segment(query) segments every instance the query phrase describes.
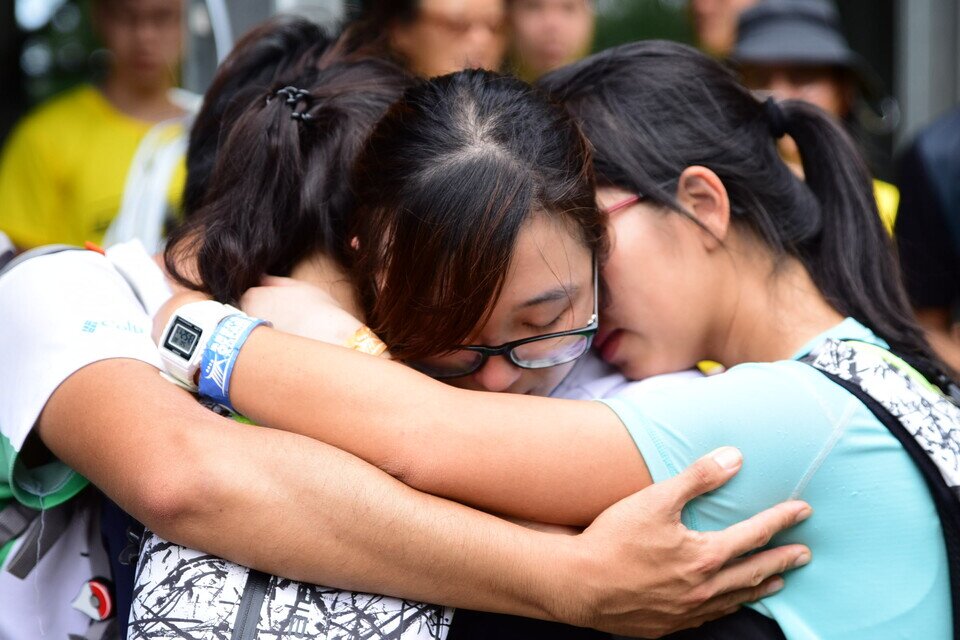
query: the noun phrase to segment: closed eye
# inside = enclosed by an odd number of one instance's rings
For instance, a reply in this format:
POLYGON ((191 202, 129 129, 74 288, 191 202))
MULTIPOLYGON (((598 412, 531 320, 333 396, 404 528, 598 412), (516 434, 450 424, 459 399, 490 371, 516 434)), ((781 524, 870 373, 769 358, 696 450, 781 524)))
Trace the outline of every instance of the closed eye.
POLYGON ((555 318, 549 322, 543 325, 531 323, 524 323, 524 326, 532 330, 540 332, 547 332, 555 327, 559 324, 561 320, 567 312, 566 309, 555 318))

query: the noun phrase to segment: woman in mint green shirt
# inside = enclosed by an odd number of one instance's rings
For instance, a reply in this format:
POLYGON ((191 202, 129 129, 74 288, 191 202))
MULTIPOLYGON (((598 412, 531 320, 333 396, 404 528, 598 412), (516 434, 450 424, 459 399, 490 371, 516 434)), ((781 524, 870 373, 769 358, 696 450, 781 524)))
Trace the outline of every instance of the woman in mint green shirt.
MULTIPOLYGON (((685 46, 647 41, 607 51, 549 75, 541 85, 566 104, 593 146, 600 207, 606 210, 612 251, 603 263, 606 297, 598 343, 603 358, 634 380, 687 368, 707 358, 725 364, 728 372, 709 378, 629 385, 602 403, 479 393, 437 383, 405 367, 260 328, 253 332, 237 362, 230 387, 231 403, 258 423, 306 434, 361 456, 415 487, 491 511, 542 522, 586 525, 615 500, 666 477, 718 445, 735 445, 745 452, 744 468, 736 480, 689 506, 686 523, 704 530, 725 527, 766 506, 794 497, 809 501, 815 516, 781 538, 810 545, 815 561, 793 574, 786 589, 753 605, 789 638, 948 638, 951 634, 950 592, 943 535, 931 497, 912 460, 886 428, 853 395, 796 359, 830 338, 855 339, 933 362, 934 357, 911 316, 872 197, 868 173, 848 137, 817 110, 800 102, 761 103, 716 62, 685 46), (797 179, 776 155, 776 139, 786 133, 795 139, 804 159, 806 182, 797 179)), ((459 345, 448 345, 450 358, 463 357, 459 345)))

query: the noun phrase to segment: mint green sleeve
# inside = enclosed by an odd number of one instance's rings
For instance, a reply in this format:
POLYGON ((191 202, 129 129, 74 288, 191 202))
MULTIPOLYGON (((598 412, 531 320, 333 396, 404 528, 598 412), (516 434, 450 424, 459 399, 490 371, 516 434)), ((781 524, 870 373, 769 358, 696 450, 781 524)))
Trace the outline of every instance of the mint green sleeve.
POLYGON ((647 390, 642 382, 629 386, 614 397, 603 401, 618 414, 643 456, 655 483, 672 477, 701 456, 721 446, 736 446, 744 455, 744 465, 738 476, 719 489, 690 503, 683 514, 685 525, 698 530, 717 530, 729 526, 779 502, 798 496, 821 460, 828 454, 842 425, 835 425, 850 397, 838 387, 817 379, 818 373, 797 362, 739 366, 718 376, 678 381, 647 390))

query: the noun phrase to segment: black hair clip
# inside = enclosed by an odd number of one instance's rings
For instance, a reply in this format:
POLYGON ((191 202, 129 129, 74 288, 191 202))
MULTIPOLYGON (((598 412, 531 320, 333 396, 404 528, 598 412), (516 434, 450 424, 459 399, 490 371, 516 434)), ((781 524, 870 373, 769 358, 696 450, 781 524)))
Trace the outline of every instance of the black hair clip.
POLYGON ((267 103, 275 97, 280 97, 284 98, 284 103, 292 109, 291 119, 306 122, 313 120, 313 116, 305 111, 297 111, 297 105, 301 102, 309 102, 312 98, 311 92, 292 86, 287 86, 275 91, 273 95, 267 99, 267 103))
POLYGON ((298 102, 309 99, 312 95, 307 91, 291 86, 286 86, 276 91, 274 95, 285 97, 285 104, 292 106, 296 105, 298 102))

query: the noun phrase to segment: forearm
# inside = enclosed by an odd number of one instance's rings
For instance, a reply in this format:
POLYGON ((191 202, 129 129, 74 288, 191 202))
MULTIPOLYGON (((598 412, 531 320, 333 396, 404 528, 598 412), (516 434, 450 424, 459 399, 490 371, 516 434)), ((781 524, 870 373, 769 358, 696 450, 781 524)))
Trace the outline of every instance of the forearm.
POLYGON ((566 537, 534 532, 459 505, 415 491, 353 456, 302 436, 229 422, 200 407, 190 396, 160 379, 155 370, 134 361, 99 362, 73 375, 54 395, 40 420, 41 437, 59 457, 92 480, 123 507, 164 538, 271 573, 303 581, 451 605, 547 618, 559 591, 554 585, 566 567, 556 557, 569 547, 566 537))
POLYGON ((227 440, 216 438, 219 461, 208 497, 211 506, 196 512, 190 518, 177 522, 161 535, 262 570, 307 582, 480 610, 499 611, 534 617, 548 617, 556 572, 551 574, 542 550, 554 542, 489 515, 415 491, 373 467, 344 452, 300 436, 253 427, 241 427, 227 440), (253 478, 237 478, 236 468, 258 469, 253 478))
POLYGON ((564 401, 515 395, 468 392, 435 382, 403 366, 265 329, 257 329, 243 347, 231 381, 231 399, 240 411, 260 424, 295 431, 353 453, 419 489, 499 513, 542 522, 584 525, 611 503, 651 483, 648 472, 627 433, 613 413, 598 403, 564 401))

